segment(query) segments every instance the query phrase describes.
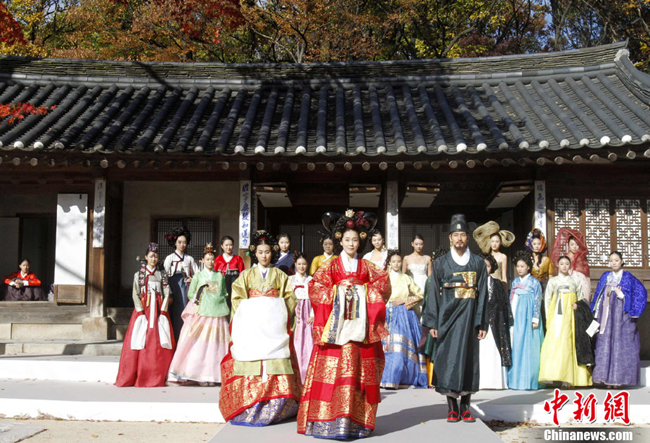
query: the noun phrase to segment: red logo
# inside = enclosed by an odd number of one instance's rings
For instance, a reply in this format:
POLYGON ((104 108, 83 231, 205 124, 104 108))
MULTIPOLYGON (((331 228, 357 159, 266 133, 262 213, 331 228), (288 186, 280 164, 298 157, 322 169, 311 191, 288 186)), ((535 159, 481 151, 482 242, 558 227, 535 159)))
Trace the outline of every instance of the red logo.
POLYGON ((558 411, 568 402, 569 398, 566 394, 561 394, 560 390, 556 388, 554 391, 554 396, 553 400, 544 402, 544 410, 550 413, 553 409, 553 423, 557 426, 559 426, 558 411))
MULTIPOLYGON (((629 394, 626 390, 614 395, 610 392, 607 392, 604 404, 604 409, 605 413, 604 422, 612 422, 619 420, 626 425, 630 425, 629 412, 629 394)), ((579 422, 594 423, 596 420, 596 408, 598 401, 593 392, 586 396, 576 390, 575 395, 576 399, 572 402, 576 405, 573 415, 574 419, 579 422)), ((544 403, 544 410, 549 413, 553 412, 553 422, 556 426, 560 425, 558 418, 558 413, 568 401, 569 397, 556 388, 554 391, 553 399, 549 400, 544 403)))
POLYGON ((612 396, 611 392, 608 392, 604 403, 605 415, 605 422, 613 421, 620 418, 624 424, 628 425, 630 424, 629 413, 629 392, 624 391, 612 396))
POLYGON ((585 418, 587 423, 594 423, 596 420, 596 410, 597 400, 594 393, 590 393, 586 398, 580 392, 576 391, 576 399, 573 403, 577 405, 576 409, 574 413, 574 419, 577 421, 583 422, 585 418))

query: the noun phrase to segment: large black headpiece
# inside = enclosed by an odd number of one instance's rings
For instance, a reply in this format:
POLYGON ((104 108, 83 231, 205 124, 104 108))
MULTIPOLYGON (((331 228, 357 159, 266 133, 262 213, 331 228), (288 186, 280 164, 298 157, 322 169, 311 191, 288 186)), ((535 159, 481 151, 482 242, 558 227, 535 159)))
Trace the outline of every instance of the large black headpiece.
POLYGON ((464 214, 455 214, 451 216, 451 221, 449 229, 449 234, 456 232, 464 232, 468 234, 470 233, 470 230, 464 214))

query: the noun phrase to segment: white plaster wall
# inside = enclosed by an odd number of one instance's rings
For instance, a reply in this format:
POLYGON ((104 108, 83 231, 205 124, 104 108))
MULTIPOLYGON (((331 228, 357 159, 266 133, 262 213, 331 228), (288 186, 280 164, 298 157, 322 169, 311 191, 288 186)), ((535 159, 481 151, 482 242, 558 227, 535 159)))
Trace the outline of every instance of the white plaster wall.
POLYGON ((88 218, 88 194, 59 194, 58 201, 56 239, 55 285, 85 285, 86 277, 88 218))
POLYGON ((133 280, 133 276, 138 268, 135 258, 143 255, 150 240, 151 222, 154 217, 174 216, 211 218, 219 220, 217 238, 212 239, 216 247, 222 235, 230 235, 237 239, 238 230, 239 182, 125 182, 124 191, 122 259, 121 263, 121 287, 131 287, 133 280))

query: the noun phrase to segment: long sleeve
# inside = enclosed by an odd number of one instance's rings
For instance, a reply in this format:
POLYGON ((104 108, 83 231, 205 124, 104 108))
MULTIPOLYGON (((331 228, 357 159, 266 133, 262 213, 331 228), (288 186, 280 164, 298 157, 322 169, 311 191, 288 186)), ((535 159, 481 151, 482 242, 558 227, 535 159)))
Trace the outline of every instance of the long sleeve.
POLYGON ((141 300, 140 295, 141 297, 141 289, 139 281, 139 273, 136 272, 134 278, 132 295, 136 311, 141 312, 144 310, 141 300))
POLYGON ((236 256, 238 259, 236 264, 239 273, 243 272, 245 268, 244 265, 243 259, 241 257, 237 256, 236 256))
POLYGON ((581 280, 577 278, 572 277, 574 281, 576 286, 576 290, 577 300, 578 301, 585 299, 585 296, 583 292, 581 280))
POLYGON ((533 314, 532 318, 533 322, 537 322, 539 324, 542 296, 541 285, 538 280, 534 279, 535 278, 529 275, 529 279, 533 279, 530 283, 529 281, 530 288, 533 292, 534 300, 533 314))
POLYGON ((169 300, 171 293, 169 285, 165 285, 164 282, 163 275, 163 271, 159 270, 157 272, 160 276, 161 280, 162 292, 163 301, 161 307, 161 311, 163 311, 167 312, 168 310, 169 304, 169 300))
POLYGON ((197 273, 191 281, 188 292, 188 300, 192 301, 196 301, 195 300, 199 287, 199 280, 201 280, 200 276, 197 273))
POLYGON ((438 330, 438 316, 442 269, 441 268, 441 259, 435 261, 432 274, 430 278, 428 299, 426 301, 423 319, 423 325, 431 329, 438 330))
POLYGON ((421 302, 424 298, 422 289, 416 284, 410 276, 406 276, 408 279, 408 288, 409 294, 407 300, 405 304, 407 309, 411 310, 421 302))
POLYGON ((18 273, 13 273, 4 278, 4 283, 8 285, 11 284, 14 279, 17 278, 18 273))
POLYGON ((27 286, 36 287, 42 286, 41 285, 41 281, 34 275, 36 274, 30 273, 32 274, 27 274, 24 280, 27 281, 27 286))
POLYGON ((322 263, 322 256, 317 256, 312 260, 310 268, 310 275, 313 276, 319 268, 322 263))
POLYGON ((196 275, 199 271, 199 268, 195 260, 190 256, 188 256, 190 262, 190 266, 192 271, 192 276, 196 275))
POLYGON ((167 275, 170 275, 171 271, 171 265, 173 253, 172 255, 169 255, 165 258, 163 266, 165 271, 167 275))
POLYGON ((479 267, 477 271, 477 278, 476 309, 474 321, 474 327, 483 330, 487 331, 488 327, 487 316, 487 307, 488 293, 487 282, 488 276, 485 261, 480 258, 479 267))

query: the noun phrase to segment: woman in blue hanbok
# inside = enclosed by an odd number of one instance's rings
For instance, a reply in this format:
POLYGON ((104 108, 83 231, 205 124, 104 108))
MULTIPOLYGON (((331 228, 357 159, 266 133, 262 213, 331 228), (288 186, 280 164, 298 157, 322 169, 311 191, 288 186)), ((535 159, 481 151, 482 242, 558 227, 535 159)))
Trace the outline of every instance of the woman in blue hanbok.
POLYGON ((386 307, 387 328, 390 335, 383 340, 385 357, 385 366, 380 385, 384 388, 396 389, 402 387, 413 386, 417 388, 426 388, 428 384, 425 357, 419 353, 417 348, 421 338, 421 326, 419 321, 418 314, 423 297, 422 291, 411 277, 401 272, 402 259, 397 251, 389 251, 387 257, 392 292, 386 307))
POLYGON ((519 251, 514 258, 518 277, 513 281, 510 300, 514 319, 514 325, 511 332, 512 342, 512 364, 508 370, 508 388, 518 390, 535 390, 539 388, 538 378, 540 367, 540 358, 541 346, 544 338, 543 331, 540 325, 540 311, 542 299, 542 294, 540 282, 529 274, 532 267, 532 257, 528 251, 519 251))

